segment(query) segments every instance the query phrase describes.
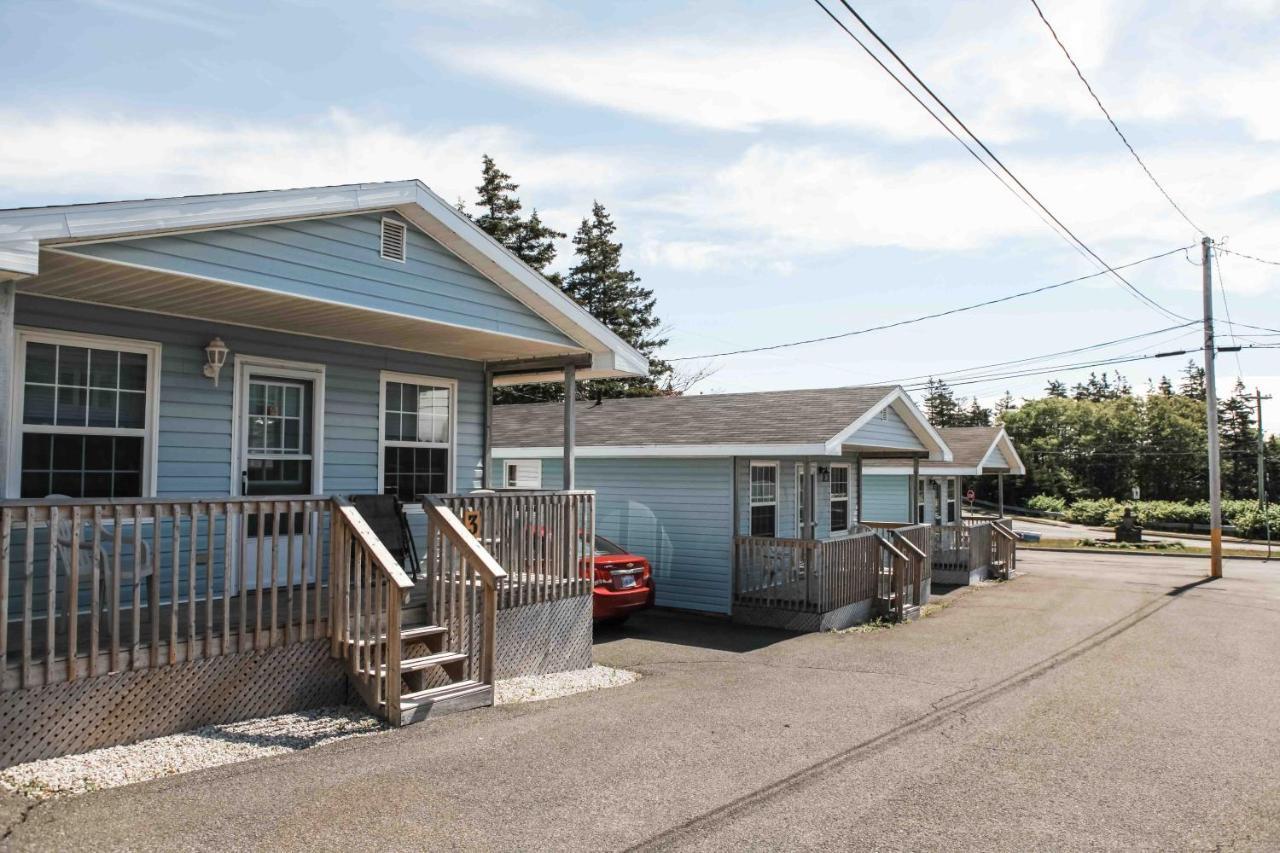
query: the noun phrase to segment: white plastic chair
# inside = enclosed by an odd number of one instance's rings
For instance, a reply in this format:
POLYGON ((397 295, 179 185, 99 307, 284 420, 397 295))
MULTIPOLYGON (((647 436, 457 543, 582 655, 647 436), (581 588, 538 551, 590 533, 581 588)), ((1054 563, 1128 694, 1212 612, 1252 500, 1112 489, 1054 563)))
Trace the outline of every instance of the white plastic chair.
MULTIPOLYGON (((98 569, 101 605, 105 610, 109 608, 111 590, 125 578, 132 581, 136 570, 138 583, 145 583, 142 600, 147 602, 154 571, 150 545, 145 539, 140 542, 141 550, 135 569, 134 560, 122 561, 121 571, 122 577, 118 579, 112 576, 113 561, 102 543, 106 536, 101 533, 98 548, 94 548, 92 533, 92 522, 81 522, 90 525, 89 536, 82 529, 79 547, 78 573, 82 577, 90 575, 95 565, 98 569)), ((69 577, 72 563, 73 523, 69 515, 60 515, 57 526, 56 542, 59 558, 59 573, 69 577)), ((52 499, 70 499, 65 495, 51 494, 46 497, 52 499)))

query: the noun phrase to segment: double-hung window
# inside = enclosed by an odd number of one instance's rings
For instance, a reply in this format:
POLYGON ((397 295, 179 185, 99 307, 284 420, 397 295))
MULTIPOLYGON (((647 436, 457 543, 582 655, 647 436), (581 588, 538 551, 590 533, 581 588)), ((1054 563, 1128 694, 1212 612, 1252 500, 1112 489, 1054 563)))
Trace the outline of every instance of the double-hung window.
POLYGON ((396 495, 404 502, 416 502, 422 495, 448 493, 452 486, 453 442, 457 383, 449 380, 384 372, 382 376, 381 487, 383 492, 396 495))
POLYGON ((20 497, 37 498, 52 494, 91 498, 141 497, 149 492, 154 453, 152 427, 160 352, 158 344, 21 329, 17 337, 21 392, 14 416, 14 433, 20 448, 16 461, 20 497))
POLYGON ((750 466, 750 532, 752 536, 776 537, 777 508, 778 463, 760 463, 752 462, 750 466))
POLYGON ((830 471, 830 527, 832 534, 846 532, 849 527, 850 514, 849 510, 850 502, 850 465, 832 465, 830 471))

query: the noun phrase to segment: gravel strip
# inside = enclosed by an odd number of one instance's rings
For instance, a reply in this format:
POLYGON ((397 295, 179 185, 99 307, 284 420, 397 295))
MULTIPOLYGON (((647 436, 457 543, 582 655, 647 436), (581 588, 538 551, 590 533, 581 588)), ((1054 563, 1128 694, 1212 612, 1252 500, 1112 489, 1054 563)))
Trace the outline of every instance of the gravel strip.
POLYGON ((583 692, 622 686, 636 681, 640 676, 634 672, 597 665, 588 669, 568 671, 543 675, 512 678, 497 682, 495 692, 495 704, 500 705, 539 701, 557 698, 583 692))
MULTIPOLYGON (((267 756, 295 752, 329 742, 377 733, 388 728, 384 722, 363 710, 346 706, 311 710, 228 724, 211 725, 179 734, 19 765, 0 771, 0 788, 37 800, 85 793, 267 756)), ((588 669, 503 680, 496 683, 495 704, 504 705, 545 700, 628 684, 640 678, 637 673, 596 665, 588 669)))
POLYGON ((361 709, 335 706, 228 724, 211 725, 180 734, 13 766, 0 772, 0 787, 38 800, 99 790, 261 757, 294 752, 333 741, 375 733, 386 728, 385 723, 361 709))

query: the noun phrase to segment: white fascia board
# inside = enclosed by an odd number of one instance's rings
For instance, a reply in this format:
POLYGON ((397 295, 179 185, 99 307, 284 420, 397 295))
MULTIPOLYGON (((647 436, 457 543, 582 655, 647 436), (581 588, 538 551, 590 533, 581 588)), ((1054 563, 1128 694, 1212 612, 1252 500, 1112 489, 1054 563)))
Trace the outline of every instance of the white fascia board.
MULTIPOLYGON (((576 458, 636 458, 641 457, 664 458, 717 458, 735 456, 774 457, 818 456, 827 455, 826 448, 823 444, 738 444, 732 445, 651 445, 629 446, 577 446, 574 451, 576 458)), ((495 447, 492 451, 493 458, 510 459, 533 458, 558 458, 563 456, 564 448, 557 445, 537 447, 495 447)))
MULTIPOLYGON (((618 362, 615 353, 608 351, 591 353, 592 357, 591 367, 577 369, 576 374, 578 381, 590 379, 627 377, 636 375, 634 368, 620 368, 615 366, 618 362)), ((530 383, 563 382, 564 376, 562 369, 522 374, 504 374, 494 377, 494 386, 504 386, 530 383)))
POLYGON ((647 375, 648 360, 551 283, 509 253, 481 229, 418 180, 61 206, 0 211, 0 274, 37 275, 40 245, 120 238, 382 210, 394 208, 429 235, 435 236, 461 257, 601 360, 607 352, 610 364, 597 366, 602 375, 647 375))
MULTIPOLYGON (((846 441, 887 407, 892 407, 926 448, 930 459, 949 462, 953 459, 952 451, 902 387, 898 386, 851 424, 826 443, 826 450, 831 455, 839 455, 846 441)), ((915 450, 915 448, 901 448, 905 450, 915 450)), ((890 449, 896 449, 889 445, 884 445, 890 449)))
POLYGON ((1007 433, 1002 428, 984 455, 981 465, 984 469, 988 465, 988 461, 998 446, 1008 465, 1008 473, 1015 475, 1025 475, 1026 469, 1007 433))
MULTIPOLYGON (((921 476, 941 477, 962 476, 976 476, 984 473, 977 468, 952 466, 944 467, 933 467, 922 461, 919 471, 921 476)), ((868 476, 909 475, 913 473, 911 466, 896 465, 871 467, 864 466, 864 475, 868 476)))

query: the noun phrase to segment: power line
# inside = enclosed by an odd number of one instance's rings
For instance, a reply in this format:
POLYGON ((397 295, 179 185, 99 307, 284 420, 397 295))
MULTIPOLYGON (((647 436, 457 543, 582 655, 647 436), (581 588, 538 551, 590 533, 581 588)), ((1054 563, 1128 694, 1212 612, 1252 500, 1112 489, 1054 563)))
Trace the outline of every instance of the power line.
POLYGON ((935 379, 958 374, 966 374, 973 371, 1013 365, 1100 349, 1157 335, 1194 325, 1199 321, 1191 321, 1187 323, 1117 339, 1066 350, 1018 359, 975 366, 949 371, 936 372, 867 383, 873 385, 888 385, 923 379, 935 379))
POLYGON ((670 362, 714 358, 769 351, 841 339, 898 327, 969 311, 1048 291, 1090 279, 1106 275, 1116 269, 1126 269, 1183 251, 1186 247, 1179 247, 1106 270, 976 303, 916 317, 851 331, 807 339, 776 344, 701 355, 666 358, 670 362))
MULTIPOLYGON (((1211 258, 1218 275, 1218 281, 1224 307, 1229 332, 1233 346, 1239 344, 1235 330, 1235 325, 1232 319, 1230 307, 1218 252, 1213 252, 1211 258)), ((1244 374, 1238 351, 1234 355, 1238 371, 1238 378, 1242 378, 1244 374)))
MULTIPOLYGON (((1154 309, 1172 319, 1184 321, 1191 319, 1168 309, 1148 296, 1117 272, 1062 222, 994 153, 916 73, 846 0, 838 0, 860 24, 894 59, 911 77, 1017 186, 1070 238, 1070 242, 1084 250, 1099 266, 1108 271, 1134 295, 1154 309)), ((821 0, 814 1, 866 52, 905 89, 910 90, 868 47, 828 10, 821 0)))
POLYGON ((1207 233, 1191 219, 1173 199, 1157 179, 1130 143, 1083 74, 1081 69, 1058 35, 1056 31, 1045 15, 1037 0, 1030 0, 1040 18, 1048 29, 1053 38, 1075 71, 1077 75, 1113 129, 1150 180, 1180 216, 1198 232, 1203 235, 1207 233))
MULTIPOLYGON (((1202 351, 1202 347, 1157 353, 1129 356, 1091 362, 1058 365, 1015 372, 1007 374, 993 374, 947 383, 954 387, 992 381, 1002 381, 1008 379, 1047 374, 1053 372, 1111 366, 1119 364, 1191 354, 1202 351)), ((927 385, 916 384, 905 386, 907 390, 925 390, 927 385)))
POLYGON ((1223 247, 1217 246, 1218 250, 1224 252, 1248 259, 1260 263, 1269 265, 1280 266, 1280 261, 1270 260, 1223 247))

